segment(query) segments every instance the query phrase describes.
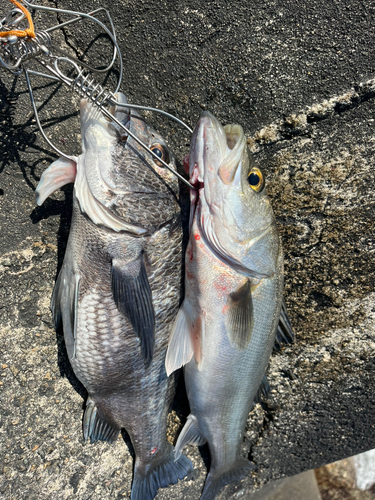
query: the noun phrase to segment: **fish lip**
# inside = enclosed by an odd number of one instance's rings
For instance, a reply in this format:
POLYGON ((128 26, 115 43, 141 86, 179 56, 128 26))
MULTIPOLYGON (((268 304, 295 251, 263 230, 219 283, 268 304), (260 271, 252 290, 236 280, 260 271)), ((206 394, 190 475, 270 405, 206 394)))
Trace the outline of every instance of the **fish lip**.
MULTIPOLYGON (((223 126, 219 120, 208 111, 206 111, 201 114, 195 130, 193 134, 193 142, 192 157, 190 160, 190 173, 192 177, 197 164, 198 166, 198 180, 203 184, 197 186, 195 182, 191 183, 197 188, 204 187, 205 182, 210 187, 209 178, 213 177, 225 185, 238 184, 240 178, 241 164, 244 149, 246 146, 246 140, 243 128, 238 124, 228 124, 223 126)), ((211 198, 208 192, 208 197, 211 198)))
POLYGON ((212 155, 212 152, 219 152, 220 162, 225 155, 226 147, 226 140, 224 130, 222 126, 215 116, 208 111, 204 111, 200 116, 193 133, 192 141, 189 156, 189 169, 190 177, 197 175, 200 182, 203 182, 206 175, 207 151, 208 151, 207 147, 208 143, 215 146, 208 155, 212 155))
MULTIPOLYGON (((81 130, 87 129, 92 124, 98 125, 105 129, 106 132, 120 140, 125 144, 129 138, 128 133, 124 130, 113 120, 109 120, 98 107, 88 99, 83 98, 80 102, 81 130)), ((129 113, 127 121, 122 124, 129 129, 133 114, 129 113)), ((115 117, 115 111, 110 111, 114 115, 115 117)), ((83 132, 81 136, 84 136, 83 132)))

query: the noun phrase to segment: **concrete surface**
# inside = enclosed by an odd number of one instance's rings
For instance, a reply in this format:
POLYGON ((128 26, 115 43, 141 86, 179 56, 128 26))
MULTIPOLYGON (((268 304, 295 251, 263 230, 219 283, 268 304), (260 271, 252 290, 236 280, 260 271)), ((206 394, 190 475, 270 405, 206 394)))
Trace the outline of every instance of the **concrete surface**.
MULTIPOLYGON (((179 3, 136 0, 106 3, 113 15, 126 66, 122 88, 131 102, 160 107, 194 124, 203 108, 210 110, 225 123, 235 121, 243 126, 256 160, 267 174, 267 185, 284 243, 286 280, 285 297, 296 334, 296 343, 272 355, 268 376, 271 387, 270 398, 252 409, 243 449, 258 468, 238 484, 227 486, 217 499, 247 498, 262 485, 375 447, 375 401, 373 387, 375 379, 374 232, 375 74, 374 1, 353 0, 324 3, 315 1, 251 3, 187 0, 179 3)), ((64 188, 39 208, 35 206, 34 191, 43 170, 55 158, 35 127, 23 77, 16 79, 0 71, 0 499, 98 499, 129 498, 133 459, 122 438, 113 447, 104 443, 84 446, 80 429, 85 391, 71 373, 60 333, 53 330, 49 306, 54 281, 62 262, 71 218, 72 188, 64 188)), ((35 80, 36 97, 47 132, 62 149, 71 154, 80 152, 77 98, 64 90, 35 80)), ((158 493, 158 500, 198 499, 206 475, 207 449, 186 448, 195 470, 182 482, 158 493)), ((147 117, 167 138, 181 160, 188 149, 189 137, 176 126, 148 113, 147 117)), ((93 36, 92 28, 82 27, 54 35, 55 42, 80 54, 93 36)), ((181 389, 170 418, 169 439, 174 440, 188 412, 181 389)), ((88 10, 103 4, 93 1, 44 1, 49 4, 88 10)), ((109 48, 101 37, 95 44, 96 63, 102 64, 109 48)), ((56 16, 36 16, 37 27, 55 24, 56 16)), ((0 1, 1 12, 9 3, 0 1)))

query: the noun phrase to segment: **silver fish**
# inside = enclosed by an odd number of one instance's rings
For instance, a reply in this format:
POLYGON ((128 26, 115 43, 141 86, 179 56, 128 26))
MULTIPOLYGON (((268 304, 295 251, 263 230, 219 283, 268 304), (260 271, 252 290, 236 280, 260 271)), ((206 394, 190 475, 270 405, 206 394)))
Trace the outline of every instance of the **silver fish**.
MULTIPOLYGON (((193 465, 184 455, 175 459, 173 447, 166 440, 167 414, 174 393, 175 379, 167 376, 164 365, 170 327, 178 311, 181 283, 181 248, 182 234, 176 177, 156 161, 130 137, 126 136, 114 122, 109 122, 95 106, 83 99, 81 106, 82 154, 77 158, 56 160, 43 174, 37 189, 37 203, 41 204, 57 188, 74 181, 73 218, 64 261, 54 290, 51 307, 57 325, 62 320, 65 341, 70 362, 77 377, 87 389, 89 395, 83 420, 84 439, 114 441, 123 427, 129 433, 136 456, 131 500, 152 500, 160 487, 165 487, 185 477, 193 465)), ((175 169, 175 160, 162 137, 146 123, 140 115, 120 107, 114 110, 115 117, 175 169)), ((118 99, 126 103, 125 95, 119 94, 118 99)))
MULTIPOLYGON (((264 375, 274 343, 282 306, 283 282, 283 253, 272 209, 264 187, 264 177, 260 169, 256 167, 247 146, 243 130, 239 125, 229 125, 224 128, 210 112, 205 112, 199 120, 192 137, 189 159, 190 181, 199 189, 191 197, 190 237, 186 253, 185 297, 171 334, 166 360, 167 374, 184 365, 185 381, 191 412, 176 444, 176 457, 180 456, 181 451, 186 444, 208 444, 211 457, 211 465, 201 498, 205 500, 212 499, 224 485, 241 477, 253 467, 241 454, 241 446, 248 414, 259 389, 263 389, 266 384, 264 375)), ((288 331, 287 319, 285 310, 279 336, 288 331)))

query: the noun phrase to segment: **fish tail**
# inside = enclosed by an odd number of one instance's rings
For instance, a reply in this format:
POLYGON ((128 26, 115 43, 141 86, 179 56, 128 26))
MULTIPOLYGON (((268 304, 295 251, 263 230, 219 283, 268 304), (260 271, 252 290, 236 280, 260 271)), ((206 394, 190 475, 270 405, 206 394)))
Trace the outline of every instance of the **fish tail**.
POLYGON ((182 454, 175 462, 175 455, 173 447, 170 444, 169 453, 154 465, 145 470, 146 468, 135 465, 134 476, 131 493, 131 500, 153 500, 155 497, 159 488, 164 488, 172 484, 176 484, 180 480, 184 478, 193 468, 191 461, 182 454))
POLYGON ((85 443, 90 438, 91 443, 98 441, 103 441, 114 442, 117 438, 119 434, 119 429, 114 427, 109 423, 99 416, 97 408, 93 400, 89 399, 86 405, 83 421, 83 431, 85 443))
POLYGON ((243 478, 249 471, 254 469, 255 467, 250 461, 240 456, 233 465, 224 469, 210 471, 206 479, 202 494, 199 500, 214 500, 219 491, 226 485, 243 478))

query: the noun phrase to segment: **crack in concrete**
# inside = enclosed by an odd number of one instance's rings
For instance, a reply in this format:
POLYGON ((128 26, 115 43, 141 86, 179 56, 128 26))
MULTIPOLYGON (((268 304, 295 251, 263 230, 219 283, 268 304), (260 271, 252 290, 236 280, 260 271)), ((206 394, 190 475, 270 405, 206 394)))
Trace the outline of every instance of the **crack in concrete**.
MULTIPOLYGON (((80 54, 78 49, 69 41, 69 37, 70 38, 65 28, 63 27, 62 26, 61 31, 63 34, 65 43, 66 43, 68 47, 70 47, 74 52, 76 56, 76 58, 79 58, 81 54, 80 54)), ((63 23, 64 22, 61 18, 58 12, 57 14, 57 19, 59 23, 63 23)), ((61 8, 63 7, 59 7, 58 2, 59 1, 54 0, 54 2, 53 2, 56 8, 61 8)))
POLYGON ((367 101, 375 96, 375 78, 355 86, 347 92, 341 95, 335 96, 328 100, 309 106, 303 111, 289 115, 285 118, 272 123, 263 128, 247 139, 248 146, 253 153, 257 153, 269 146, 285 140, 291 140, 299 136, 307 135, 311 129, 310 125, 326 119, 332 116, 352 109, 367 101))

